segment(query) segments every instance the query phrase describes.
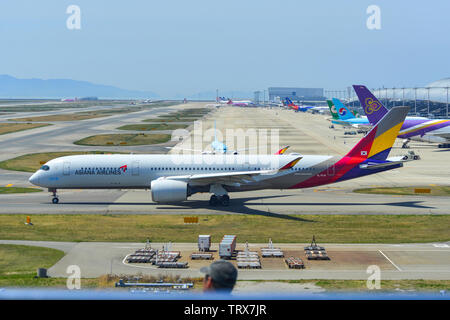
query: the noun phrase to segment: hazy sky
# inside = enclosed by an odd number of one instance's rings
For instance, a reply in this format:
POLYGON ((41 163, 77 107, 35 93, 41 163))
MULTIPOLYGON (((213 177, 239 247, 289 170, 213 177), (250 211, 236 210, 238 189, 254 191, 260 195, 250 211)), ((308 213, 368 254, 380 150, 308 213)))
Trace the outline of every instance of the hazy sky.
POLYGON ((301 1, 228 0, 224 1, 169 0, 163 1, 83 1, 79 0, 65 1, 0 1, 0 73, 22 78, 67 78, 117 86, 122 88, 153 91, 165 97, 177 94, 190 94, 211 90, 261 90, 271 86, 298 86, 340 89, 355 83, 365 84, 370 87, 424 85, 432 81, 450 76, 450 18, 450 0, 425 1, 335 0, 301 1), (366 27, 367 7, 374 4, 381 8, 381 30, 370 30, 366 27), (70 30, 66 27, 67 7, 73 4, 81 8, 81 30, 70 30))

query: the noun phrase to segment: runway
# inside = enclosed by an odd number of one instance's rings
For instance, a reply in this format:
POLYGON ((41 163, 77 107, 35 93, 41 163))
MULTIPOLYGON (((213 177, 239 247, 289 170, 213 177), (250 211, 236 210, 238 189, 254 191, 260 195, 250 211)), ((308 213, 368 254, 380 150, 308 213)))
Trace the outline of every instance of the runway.
MULTIPOLYGON (((132 147, 126 146, 115 147, 101 146, 81 146, 73 144, 73 142, 92 135, 116 133, 126 133, 129 131, 116 130, 117 127, 128 124, 134 124, 146 119, 166 114, 179 108, 181 105, 174 105, 176 106, 152 108, 146 110, 78 121, 48 121, 44 122, 53 124, 46 127, 33 129, 2 135, 0 135, 0 147, 2 151, 0 155, 0 161, 16 157, 20 155, 40 152, 101 150, 115 152, 132 152, 163 153, 167 153, 166 145, 173 145, 169 144, 150 146, 136 146, 132 147)), ((118 106, 106 106, 92 107, 81 110, 48 111, 36 113, 32 113, 31 116, 41 116, 84 111, 92 111, 125 107, 128 105, 120 105, 118 106)), ((0 119, 6 121, 10 118, 16 118, 30 116, 29 112, 27 113, 17 113, 13 115, 3 115, 0 119)), ((198 104, 193 103, 186 105, 182 105, 185 108, 198 107, 198 104)), ((154 130, 155 133, 162 132, 154 130)))
POLYGON ((231 201, 229 207, 210 207, 208 203, 209 194, 195 194, 187 201, 177 204, 158 204, 151 201, 150 191, 142 190, 123 191, 119 190, 59 190, 60 203, 56 205, 51 203, 51 194, 44 192, 40 193, 0 195, 0 214, 167 214, 184 214, 188 215, 211 214, 242 214, 272 216, 278 216, 294 214, 436 214, 449 214, 448 203, 448 197, 371 195, 354 193, 349 190, 329 187, 301 190, 266 190, 254 192, 231 193, 231 201))

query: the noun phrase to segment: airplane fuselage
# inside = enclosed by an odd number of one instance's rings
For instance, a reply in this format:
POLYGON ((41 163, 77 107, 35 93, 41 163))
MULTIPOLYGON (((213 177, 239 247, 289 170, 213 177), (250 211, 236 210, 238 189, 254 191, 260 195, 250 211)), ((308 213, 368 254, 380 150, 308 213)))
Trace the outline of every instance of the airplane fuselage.
MULTIPOLYGON (((311 187, 345 180, 390 169, 363 171, 348 177, 343 174, 347 172, 346 166, 353 167, 355 161, 347 162, 340 157, 317 155, 302 155, 300 161, 290 169, 284 170, 277 170, 284 165, 296 159, 300 155, 153 155, 84 155, 60 157, 48 162, 30 178, 30 182, 41 187, 52 189, 149 189, 153 180, 166 177, 175 177, 188 180, 192 177, 211 174, 221 174, 245 172, 270 171, 266 174, 259 175, 251 179, 244 184, 234 183, 224 183, 223 186, 227 191, 232 192, 267 189, 283 189, 311 187)), ((198 182, 194 179, 188 183, 194 192, 208 192, 209 186, 198 182)))

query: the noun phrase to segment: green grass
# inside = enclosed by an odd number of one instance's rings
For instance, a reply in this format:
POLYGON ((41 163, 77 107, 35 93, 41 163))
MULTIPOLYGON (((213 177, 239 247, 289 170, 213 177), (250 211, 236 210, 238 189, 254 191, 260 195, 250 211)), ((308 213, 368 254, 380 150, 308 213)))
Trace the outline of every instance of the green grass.
POLYGON ((171 139, 171 135, 167 134, 145 134, 142 133, 138 134, 111 134, 97 135, 84 138, 73 143, 77 145, 102 146, 124 146, 143 145, 147 145, 158 144, 167 142, 171 139))
POLYGON ((0 287, 3 281, 13 279, 32 279, 37 273, 37 268, 48 268, 52 266, 64 256, 64 252, 55 249, 31 246, 4 244, 0 244, 0 287))
MULTIPOLYGON (((136 105, 123 107, 119 108, 98 110, 81 112, 78 112, 70 114, 60 114, 44 116, 19 118, 10 119, 8 120, 15 121, 77 121, 103 117, 115 115, 119 114, 130 113, 145 110, 151 108, 156 108, 160 107, 167 106, 167 103, 154 104, 136 105)), ((168 105, 172 105, 173 103, 168 104, 168 105)))
POLYGON ((4 194, 23 193, 40 192, 43 190, 41 189, 35 188, 31 188, 13 187, 0 187, 0 194, 4 194))
POLYGON ((356 189, 352 192, 358 193, 377 194, 400 195, 425 195, 430 196, 428 195, 435 196, 450 196, 450 186, 418 186, 414 187, 388 187, 368 188, 356 189), (430 189, 430 193, 416 193, 414 189, 430 189))
MULTIPOLYGON (((68 152, 58 152, 36 153, 23 155, 18 157, 0 162, 0 169, 19 171, 30 172, 34 172, 40 168, 42 164, 50 160, 58 157, 74 155, 93 154, 109 154, 112 152, 104 151, 72 151, 68 152)), ((117 151, 113 153, 118 153, 117 151)))
MULTIPOLYGON (((243 242, 266 243, 270 236, 275 243, 309 243, 314 235, 319 243, 410 243, 450 241, 450 215, 294 215, 283 218, 252 215, 199 215, 199 225, 184 224, 183 218, 188 215, 77 215, 73 214, 63 215, 32 215, 32 227, 24 225, 27 215, 0 215, 0 239, 40 240, 57 241, 100 241, 145 242, 147 238, 154 242, 197 242, 197 234, 211 234, 213 242, 219 242, 224 234, 234 233, 243 242)), ((190 217, 196 213, 189 213, 190 217)))
POLYGON ((23 105, 18 105, 5 107, 5 106, 0 107, 0 112, 30 112, 49 111, 62 109, 73 108, 85 108, 95 106, 104 106, 122 104, 127 103, 127 101, 113 100, 99 100, 95 101, 77 101, 79 102, 54 103, 50 102, 50 103, 37 104, 23 105))
POLYGON ((139 124, 125 125, 117 128, 117 129, 122 130, 133 130, 142 131, 161 130, 168 130, 183 129, 188 127, 190 125, 184 124, 173 124, 159 123, 157 124, 139 124))
POLYGON ((28 123, 0 123, 0 135, 16 132, 32 129, 51 125, 52 124, 42 123, 38 124, 28 123))

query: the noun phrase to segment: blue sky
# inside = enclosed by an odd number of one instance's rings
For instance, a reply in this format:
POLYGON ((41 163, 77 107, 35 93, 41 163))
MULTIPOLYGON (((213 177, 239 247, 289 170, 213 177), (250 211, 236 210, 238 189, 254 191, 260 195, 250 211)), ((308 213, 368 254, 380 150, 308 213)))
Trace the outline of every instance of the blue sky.
POLYGON ((382 86, 418 86, 450 76, 450 64, 449 60, 450 2, 445 0, 425 1, 331 0, 309 1, 267 1, 263 0, 191 1, 172 0, 164 1, 48 1, 15 1, 0 2, 0 74, 7 74, 20 78, 66 78, 116 86, 127 89, 154 91, 164 97, 180 94, 188 95, 204 91, 227 90, 246 91, 261 90, 271 86, 298 86, 343 89, 358 82, 374 88, 382 86), (68 30, 66 8, 73 3, 81 8, 81 30, 68 30), (373 3, 381 8, 381 30, 368 30, 366 9, 373 3))

